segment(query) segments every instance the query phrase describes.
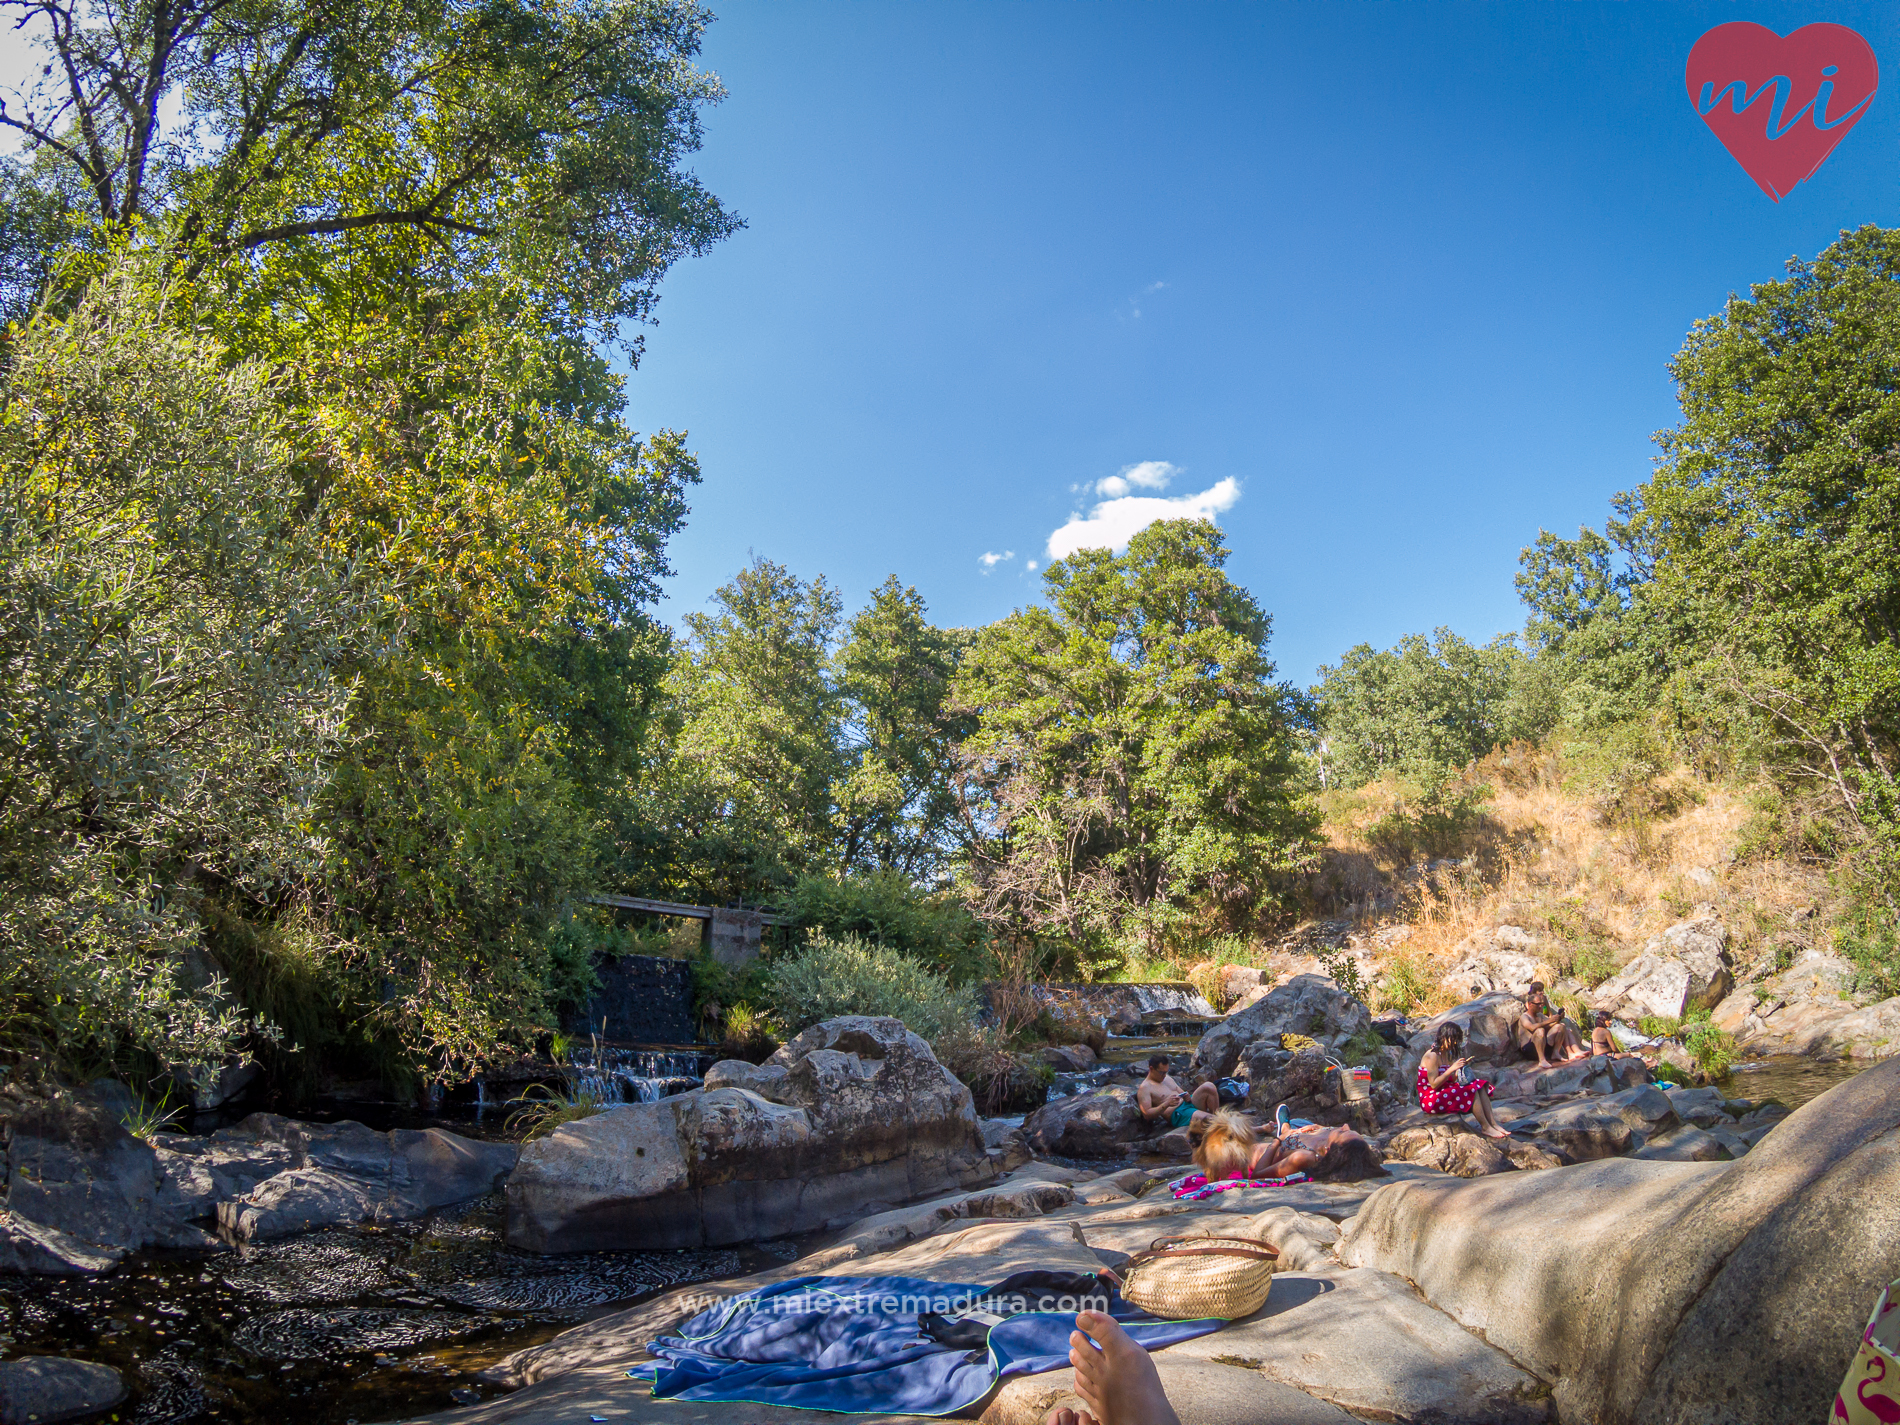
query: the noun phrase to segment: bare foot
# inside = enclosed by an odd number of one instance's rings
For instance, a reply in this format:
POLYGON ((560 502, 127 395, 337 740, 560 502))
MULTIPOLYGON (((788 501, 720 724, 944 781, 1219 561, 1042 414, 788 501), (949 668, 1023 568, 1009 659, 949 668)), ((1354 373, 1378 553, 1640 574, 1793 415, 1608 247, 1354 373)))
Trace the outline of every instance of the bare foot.
POLYGON ((1049 1412, 1044 1418, 1043 1425, 1100 1425, 1087 1411, 1080 1412, 1068 1407, 1059 1407, 1049 1412))
POLYGON ((1118 1323, 1104 1314, 1086 1310, 1076 1317, 1078 1330, 1072 1333, 1070 1359, 1074 1367, 1075 1389, 1093 1416, 1087 1425, 1181 1425, 1167 1398, 1155 1366, 1148 1353, 1130 1338, 1118 1323))
POLYGON ((1482 1135, 1494 1139, 1510 1138, 1510 1132, 1500 1126, 1492 1128, 1486 1128, 1481 1130, 1482 1135))

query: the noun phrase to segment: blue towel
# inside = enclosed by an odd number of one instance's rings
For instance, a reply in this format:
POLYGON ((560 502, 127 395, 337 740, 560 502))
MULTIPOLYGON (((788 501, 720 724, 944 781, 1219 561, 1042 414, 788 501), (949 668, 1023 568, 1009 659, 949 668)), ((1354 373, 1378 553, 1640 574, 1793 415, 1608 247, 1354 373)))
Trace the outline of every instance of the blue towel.
MULTIPOLYGON (((859 1277, 805 1276, 778 1283, 722 1301, 683 1323, 678 1334, 648 1344, 657 1359, 632 1368, 627 1375, 651 1383, 653 1397, 690 1401, 754 1403, 847 1413, 948 1414, 981 1400, 1003 1376, 1049 1370, 1066 1364, 1075 1309, 1012 1313, 982 1285, 893 1276, 859 1277), (942 1344, 925 1333, 919 1320, 927 1313, 955 1316, 973 1307, 1006 1317, 988 1330, 986 1347, 971 1350, 942 1344)), ((1101 1288, 1108 1314, 1125 1323, 1131 1337, 1150 1350, 1210 1333, 1227 1323, 1217 1320, 1169 1321, 1153 1318, 1126 1303, 1104 1283, 1101 1288)))

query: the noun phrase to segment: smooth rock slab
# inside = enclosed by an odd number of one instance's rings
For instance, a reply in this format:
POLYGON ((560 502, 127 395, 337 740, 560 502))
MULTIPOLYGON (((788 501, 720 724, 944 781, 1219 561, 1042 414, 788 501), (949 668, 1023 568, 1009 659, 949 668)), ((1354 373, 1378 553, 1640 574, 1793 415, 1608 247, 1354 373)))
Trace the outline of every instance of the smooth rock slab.
POLYGON ((58 1230, 0 1210, 0 1272, 51 1275, 68 1275, 103 1272, 115 1265, 125 1253, 125 1247, 107 1248, 82 1241, 58 1230))
POLYGON ((1387 1273, 1362 1268, 1328 1276, 1278 1272, 1262 1311, 1217 1333, 1169 1348, 1165 1355, 1249 1361, 1264 1376, 1367 1418, 1408 1422, 1458 1421, 1462 1425, 1531 1425, 1549 1418, 1545 1387, 1504 1355, 1419 1298, 1407 1283, 1387 1273))
POLYGON ((1427 1299, 1549 1380, 1562 1417, 1602 1425, 1772 1425, 1824 1419, 1872 1300, 1900 1270, 1900 1063, 1892 1061, 1840 1084, 1793 1114, 1741 1161, 1727 1164, 1610 1160, 1530 1177, 1507 1175, 1465 1183, 1403 1183, 1372 1196, 1338 1246, 1342 1261, 1393 1271, 1416 1283, 1427 1299))
POLYGON ((0 1363, 0 1425, 48 1425, 101 1412, 121 1402, 128 1393, 117 1370, 93 1362, 57 1357, 30 1356, 0 1363))

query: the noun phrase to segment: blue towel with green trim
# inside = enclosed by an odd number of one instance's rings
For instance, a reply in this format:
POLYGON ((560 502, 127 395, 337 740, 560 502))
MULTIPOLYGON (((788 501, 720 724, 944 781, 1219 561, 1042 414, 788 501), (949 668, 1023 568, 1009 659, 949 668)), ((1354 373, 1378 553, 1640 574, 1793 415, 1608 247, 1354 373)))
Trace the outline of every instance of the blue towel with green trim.
POLYGON ((1171 1321, 1154 1318, 1125 1302, 1106 1281, 1096 1281, 1086 1297, 1011 1288, 1029 1273, 992 1286, 895 1276, 855 1277, 806 1276, 768 1285, 712 1305, 679 1326, 677 1334, 648 1343, 656 1359, 634 1367, 626 1374, 651 1384, 654 1398, 775 1405, 843 1413, 949 1414, 979 1401, 1004 1377, 1065 1366, 1077 1309, 1105 1310, 1148 1350, 1211 1333, 1227 1323, 1217 1320, 1171 1321), (1026 1305, 1056 1308, 1039 1310, 1011 1309, 1026 1305))

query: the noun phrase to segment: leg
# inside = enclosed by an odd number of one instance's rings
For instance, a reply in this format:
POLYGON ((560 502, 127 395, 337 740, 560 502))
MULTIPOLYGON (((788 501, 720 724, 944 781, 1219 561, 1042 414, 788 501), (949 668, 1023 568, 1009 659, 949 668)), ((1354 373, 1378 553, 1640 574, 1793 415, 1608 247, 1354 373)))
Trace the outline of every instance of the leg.
POLYGON ((1198 1110, 1211 1114, 1219 1108, 1219 1091, 1215 1084, 1208 1082, 1200 1085, 1190 1094, 1189 1099, 1198 1110))
POLYGON ((1547 1056, 1547 1030, 1541 1027, 1530 1032, 1530 1040, 1535 1046, 1538 1066, 1543 1069, 1548 1069, 1552 1066, 1547 1056))
POLYGON ((1179 1418, 1168 1401, 1155 1366, 1149 1356, 1110 1316, 1087 1310, 1076 1317, 1078 1330, 1072 1333, 1070 1359, 1074 1367, 1075 1391, 1089 1409, 1078 1425, 1180 1425, 1179 1418))
POLYGON ((1501 1127, 1494 1114, 1488 1093, 1483 1089, 1478 1089, 1473 1097, 1472 1106, 1473 1115, 1479 1119, 1483 1136, 1494 1138, 1509 1138, 1509 1132, 1501 1127))
POLYGON ((1588 1056, 1588 1052, 1576 1030, 1566 1023, 1562 1028, 1566 1060, 1571 1061, 1588 1056))

